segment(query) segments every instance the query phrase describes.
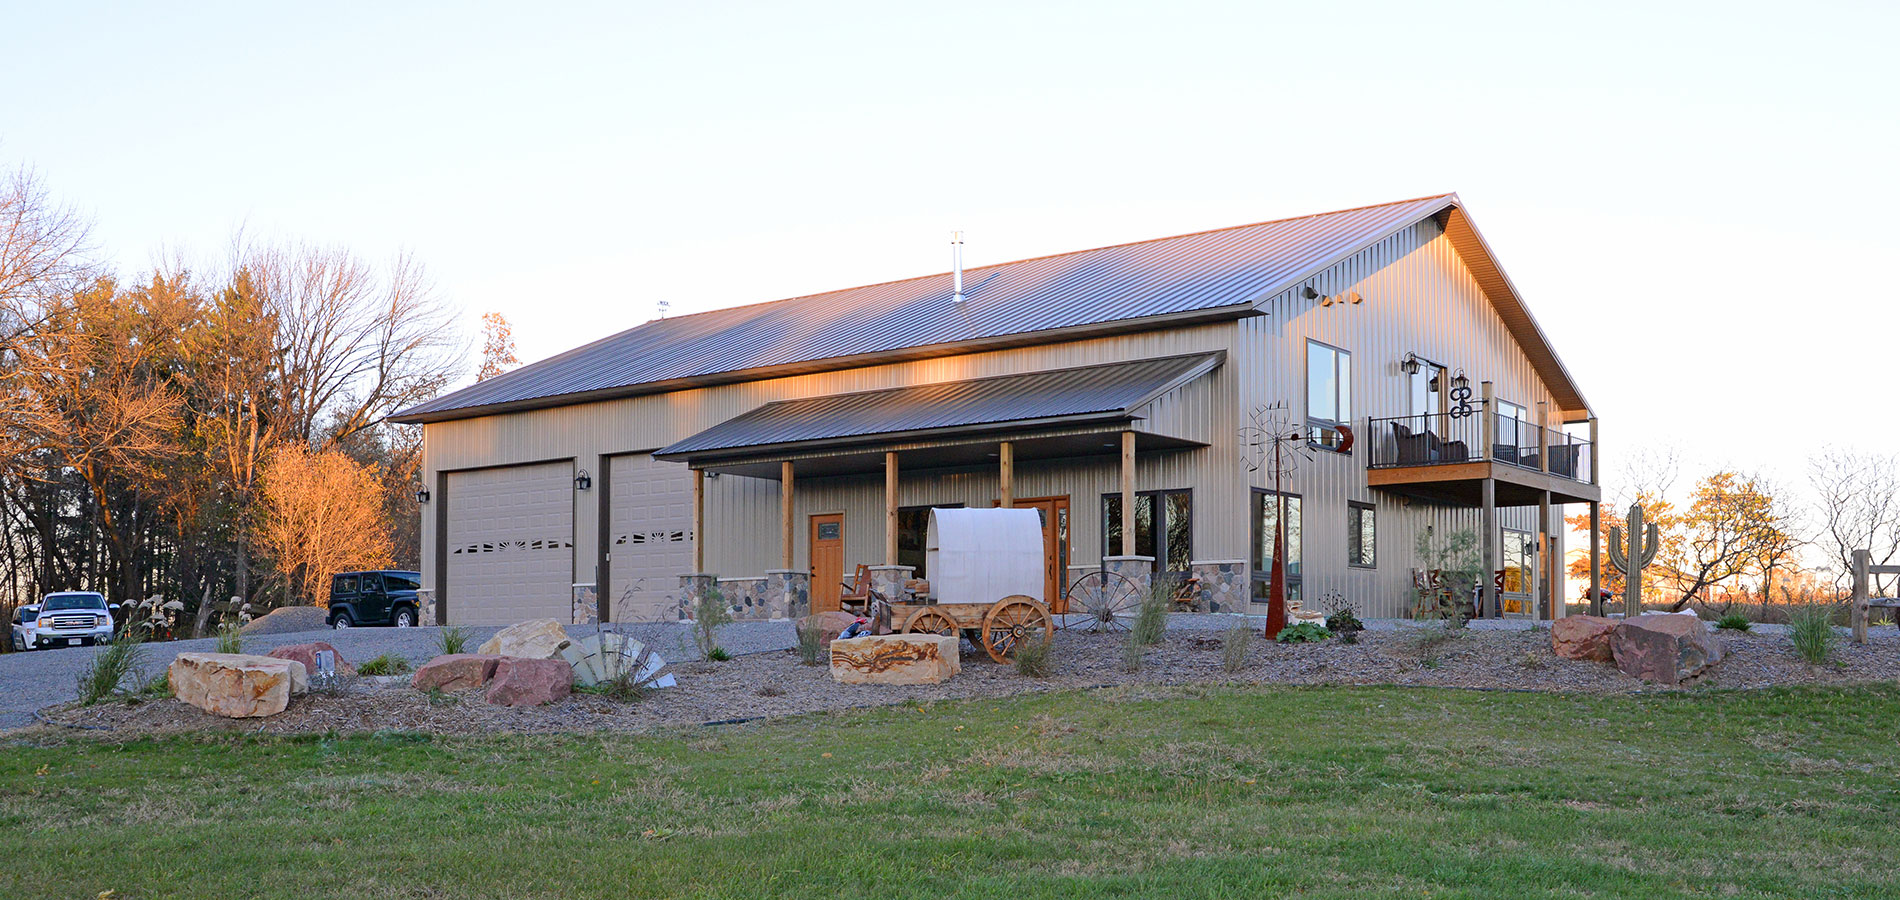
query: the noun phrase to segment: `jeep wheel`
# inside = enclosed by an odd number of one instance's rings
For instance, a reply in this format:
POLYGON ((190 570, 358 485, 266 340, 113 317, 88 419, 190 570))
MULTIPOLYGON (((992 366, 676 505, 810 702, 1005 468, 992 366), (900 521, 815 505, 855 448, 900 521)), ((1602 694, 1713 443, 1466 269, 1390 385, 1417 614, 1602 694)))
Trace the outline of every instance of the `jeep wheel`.
POLYGON ((393 623, 394 627, 401 628, 405 628, 414 627, 416 616, 414 611, 406 608, 396 610, 393 623))
POLYGON ((334 629, 345 629, 350 628, 354 624, 350 614, 346 611, 340 611, 331 618, 330 626, 334 629))

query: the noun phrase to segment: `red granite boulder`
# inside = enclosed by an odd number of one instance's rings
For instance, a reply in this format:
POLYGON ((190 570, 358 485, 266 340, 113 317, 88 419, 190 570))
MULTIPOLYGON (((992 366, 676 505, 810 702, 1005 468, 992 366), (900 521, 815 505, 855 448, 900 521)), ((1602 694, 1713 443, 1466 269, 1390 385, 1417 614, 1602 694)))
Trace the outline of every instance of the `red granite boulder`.
POLYGON ((537 706, 562 700, 570 695, 574 679, 573 668, 566 661, 505 657, 500 660, 488 685, 484 698, 488 704, 513 707, 520 706, 537 706))
POLYGON ((354 667, 347 663, 339 651, 327 642, 318 641, 310 643, 283 646, 270 650, 266 655, 273 658, 292 660, 302 663, 305 667, 307 674, 314 677, 317 673, 315 655, 318 650, 327 650, 333 654, 336 672, 340 674, 349 674, 354 672, 354 667))
POLYGON ((1699 674, 1722 659, 1725 651, 1719 639, 1710 634, 1705 624, 1694 615, 1651 614, 1623 620, 1611 631, 1611 647, 1616 666, 1625 673, 1644 680, 1674 686, 1699 674))
POLYGON ((412 678, 412 685, 415 689, 425 691, 436 689, 448 691, 480 689, 486 685, 495 674, 502 657, 482 654, 449 654, 436 657, 418 669, 412 678))
POLYGON ((814 614, 797 621, 797 628, 815 628, 819 630, 821 646, 829 647, 830 643, 846 628, 856 621, 857 617, 848 613, 835 611, 814 614))
POLYGON ((1612 661, 1611 634, 1616 625, 1616 621, 1605 617, 1579 615, 1562 618, 1553 622, 1551 628, 1552 653, 1561 658, 1607 662, 1612 661))

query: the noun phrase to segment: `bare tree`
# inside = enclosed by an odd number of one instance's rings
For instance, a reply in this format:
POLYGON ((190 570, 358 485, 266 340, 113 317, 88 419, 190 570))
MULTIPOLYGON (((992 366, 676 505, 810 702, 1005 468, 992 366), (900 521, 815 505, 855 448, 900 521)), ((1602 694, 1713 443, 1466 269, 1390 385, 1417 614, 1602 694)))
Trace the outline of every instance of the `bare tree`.
POLYGON ((23 167, 0 177, 0 353, 9 343, 39 328, 53 301, 70 295, 97 274, 86 258, 90 225, 76 210, 54 203, 35 172, 23 167))
POLYGON ((452 328, 454 308, 435 294, 421 265, 407 255, 398 256, 381 272, 344 248, 288 244, 245 249, 240 267, 255 284, 279 330, 285 433, 321 448, 336 445, 402 407, 435 395, 462 371, 465 349, 452 328))
POLYGON ((478 382, 503 374, 520 364, 515 352, 515 344, 510 323, 498 312, 487 312, 481 318, 483 335, 480 364, 474 380, 478 382))
MULTIPOLYGON (((1809 460, 1809 479, 1814 495, 1818 542, 1829 555, 1830 570, 1837 583, 1843 585, 1851 572, 1853 552, 1858 549, 1869 549, 1876 565, 1889 565, 1900 553, 1900 467, 1896 456, 1857 452, 1830 446, 1809 460)), ((1881 578, 1875 578, 1877 592, 1886 593, 1891 587, 1881 588, 1881 578)))

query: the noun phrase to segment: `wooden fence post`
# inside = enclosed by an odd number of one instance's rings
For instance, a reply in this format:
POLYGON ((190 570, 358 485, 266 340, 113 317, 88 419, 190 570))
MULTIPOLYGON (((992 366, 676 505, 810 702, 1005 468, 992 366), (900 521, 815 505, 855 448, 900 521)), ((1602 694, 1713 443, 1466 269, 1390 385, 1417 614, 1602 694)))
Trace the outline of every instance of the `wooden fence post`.
POLYGON ((1852 612, 1851 616, 1853 639, 1856 644, 1865 644, 1867 640, 1867 627, 1871 554, 1869 550, 1854 550, 1853 555, 1852 594, 1852 612))

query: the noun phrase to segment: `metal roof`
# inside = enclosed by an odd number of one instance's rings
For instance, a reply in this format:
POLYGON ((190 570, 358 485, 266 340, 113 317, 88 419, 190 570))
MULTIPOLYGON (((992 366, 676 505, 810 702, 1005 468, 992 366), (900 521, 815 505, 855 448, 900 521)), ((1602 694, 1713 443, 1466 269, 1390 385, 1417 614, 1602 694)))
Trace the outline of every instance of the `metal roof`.
POLYGON ((822 442, 843 443, 921 435, 938 430, 1133 419, 1139 408, 1159 396, 1210 371, 1221 363, 1225 354, 1216 352, 806 398, 773 402, 733 418, 655 452, 657 458, 690 459, 741 450, 822 442))
POLYGON ((966 269, 964 305, 953 304, 950 273, 946 273, 654 321, 417 405, 392 416, 398 422, 436 421, 903 359, 989 349, 1150 327, 1255 314, 1254 305, 1396 231, 1457 204, 1455 194, 1428 197, 966 269))

